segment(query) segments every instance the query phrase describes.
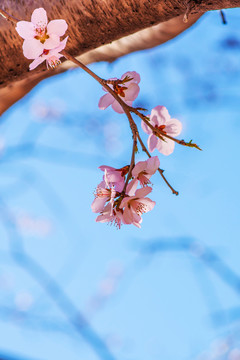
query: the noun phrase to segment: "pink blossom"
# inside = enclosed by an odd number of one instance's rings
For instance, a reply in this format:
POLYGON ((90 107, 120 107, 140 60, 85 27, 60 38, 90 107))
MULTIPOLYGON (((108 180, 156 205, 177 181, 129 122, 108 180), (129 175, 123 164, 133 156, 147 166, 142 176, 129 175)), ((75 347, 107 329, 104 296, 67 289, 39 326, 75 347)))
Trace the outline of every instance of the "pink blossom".
MULTIPOLYGON (((121 83, 115 86, 111 84, 109 85, 115 92, 127 105, 131 106, 133 101, 136 99, 139 93, 140 89, 138 85, 140 81, 140 76, 137 72, 133 71, 129 71, 129 72, 124 73, 121 78, 121 80, 123 80, 129 78, 132 80, 128 81, 124 81, 121 83)), ((120 104, 115 99, 111 94, 107 93, 100 98, 99 103, 98 105, 101 110, 105 110, 107 107, 111 105, 113 109, 114 110, 118 113, 124 113, 124 112, 120 104)), ((115 78, 111 79, 108 80, 118 80, 115 78)), ((107 92, 107 91, 103 86, 103 90, 107 92)))
POLYGON ((17 23, 16 30, 20 36, 24 39, 23 48, 23 52, 25 57, 29 59, 35 59, 43 54, 44 50, 50 50, 55 48, 59 46, 60 42, 60 37, 64 35, 66 31, 68 26, 65 20, 61 19, 53 20, 48 23, 47 14, 44 8, 38 8, 33 11, 31 19, 31 22, 25 21, 20 21, 17 23))
POLYGON ((130 196, 125 196, 120 205, 120 209, 123 209, 123 220, 125 224, 132 224, 140 228, 140 224, 142 221, 141 215, 151 210, 152 210, 155 205, 155 202, 150 199, 144 197, 147 195, 152 191, 152 187, 143 187, 145 188, 138 189, 135 194, 136 195, 130 196))
POLYGON ((61 41, 59 46, 53 49, 49 50, 44 49, 43 53, 32 62, 29 66, 30 70, 32 70, 36 68, 39 65, 46 60, 46 64, 48 69, 49 67, 53 69, 61 63, 60 58, 65 55, 63 55, 58 52, 62 51, 65 48, 68 37, 67 37, 62 41, 61 41))
POLYGON ((103 222, 101 223, 107 222, 111 224, 113 224, 118 228, 120 229, 121 226, 124 221, 123 216, 123 212, 121 209, 117 210, 116 208, 112 210, 111 205, 109 204, 107 204, 101 212, 101 214, 96 218, 96 222, 103 222))
MULTIPOLYGON (((149 123, 155 128, 160 130, 170 136, 175 137, 179 135, 182 129, 182 125, 180 121, 176 119, 171 119, 167 109, 163 106, 158 106, 151 110, 150 120, 149 123)), ((148 146, 150 153, 156 148, 160 152, 165 155, 169 155, 173 152, 175 144, 173 140, 164 137, 164 141, 162 140, 152 133, 152 131, 147 125, 147 124, 142 121, 142 129, 149 135, 148 142, 148 146)))
POLYGON ((91 206, 93 212, 96 213, 101 212, 103 209, 107 201, 110 201, 111 207, 111 209, 113 209, 113 205, 115 196, 116 196, 116 190, 115 192, 114 188, 109 188, 105 187, 107 186, 105 181, 102 181, 98 186, 96 190, 95 197, 95 198, 91 206))
POLYGON ((149 179, 156 172, 160 165, 159 158, 156 156, 145 161, 141 161, 136 164, 132 171, 132 174, 133 180, 129 182, 128 187, 127 185, 126 193, 130 196, 134 195, 138 185, 138 181, 139 181, 141 186, 145 186, 151 183, 149 179))
POLYGON ((113 167, 103 165, 99 167, 99 169, 106 172, 106 182, 108 182, 110 186, 114 186, 114 189, 119 192, 121 192, 123 189, 125 181, 125 176, 127 172, 129 167, 128 166, 118 169, 113 168, 113 167))

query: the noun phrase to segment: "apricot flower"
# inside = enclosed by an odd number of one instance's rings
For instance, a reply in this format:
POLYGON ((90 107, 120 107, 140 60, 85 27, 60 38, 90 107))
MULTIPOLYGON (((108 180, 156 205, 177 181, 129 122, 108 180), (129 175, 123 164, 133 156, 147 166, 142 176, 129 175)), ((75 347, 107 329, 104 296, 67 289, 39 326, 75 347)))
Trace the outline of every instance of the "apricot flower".
MULTIPOLYGON (((109 84, 109 85, 114 91, 126 104, 131 106, 133 101, 136 99, 139 93, 140 89, 138 85, 140 81, 140 75, 134 71, 130 71, 123 74, 120 80, 122 81, 115 85, 109 84)), ((110 104, 115 112, 119 113, 124 113, 124 112, 121 106, 109 92, 100 98, 98 106, 101 110, 105 110, 110 104)), ((118 80, 114 78, 108 80, 118 80)), ((103 86, 103 90, 107 92, 107 91, 103 86)))
MULTIPOLYGON (((182 125, 180 121, 176 119, 171 119, 167 109, 163 106, 156 106, 151 112, 149 123, 155 128, 160 130, 164 133, 171 136, 171 137, 175 137, 180 134, 182 129, 182 125)), ((141 125, 143 130, 149 135, 148 140, 148 146, 150 153, 156 148, 160 152, 165 155, 169 155, 173 152, 175 144, 173 140, 163 136, 164 137, 164 141, 153 134, 152 130, 148 127, 146 123, 142 121, 141 125)))
POLYGON ((96 222, 103 222, 101 223, 107 222, 111 224, 113 224, 118 228, 120 229, 121 226, 124 221, 123 216, 123 212, 121 209, 117 210, 116 208, 114 209, 111 208, 111 203, 107 204, 101 212, 101 214, 96 218, 96 222))
POLYGON ((132 171, 132 174, 133 180, 128 184, 127 189, 127 194, 131 196, 133 194, 134 194, 137 188, 138 182, 139 181, 141 186, 145 186, 151 183, 149 179, 156 172, 160 165, 160 162, 157 156, 153 157, 152 157, 145 161, 139 161, 135 166, 132 171))
POLYGON ((32 70, 36 68, 39 65, 46 60, 46 64, 48 69, 49 67, 53 69, 61 63, 60 58, 64 56, 65 55, 60 54, 60 50, 61 51, 65 48, 68 37, 67 37, 62 41, 61 41, 59 46, 53 49, 49 50, 44 50, 42 54, 38 57, 29 65, 29 69, 32 70))
POLYGON ((115 190, 113 188, 109 188, 111 189, 104 187, 105 183, 103 180, 98 186, 96 190, 95 197, 95 198, 91 206, 93 212, 96 213, 101 212, 103 209, 106 203, 106 202, 110 201, 111 204, 113 204, 113 200, 116 194, 115 190))
POLYGON ((33 11, 31 18, 31 22, 25 21, 20 21, 17 23, 16 30, 20 36, 24 39, 23 48, 23 52, 25 57, 29 59, 35 59, 41 55, 46 50, 50 50, 55 48, 59 46, 60 42, 60 37, 64 35, 66 31, 68 26, 65 20, 61 19, 53 20, 48 23, 47 14, 44 8, 38 8, 33 11))
POLYGON ((116 191, 121 192, 123 189, 125 181, 125 176, 128 171, 128 166, 118 169, 109 166, 103 165, 98 168, 106 173, 105 174, 104 177, 106 177, 107 181, 110 186, 113 186, 116 191))
POLYGON ((155 202, 150 199, 144 197, 147 195, 152 191, 152 187, 143 187, 145 188, 138 189, 135 194, 136 195, 125 197, 124 197, 120 205, 120 209, 123 209, 123 220, 125 224, 132 224, 140 228, 140 224, 142 221, 141 215, 151 210, 152 210, 155 205, 155 202))

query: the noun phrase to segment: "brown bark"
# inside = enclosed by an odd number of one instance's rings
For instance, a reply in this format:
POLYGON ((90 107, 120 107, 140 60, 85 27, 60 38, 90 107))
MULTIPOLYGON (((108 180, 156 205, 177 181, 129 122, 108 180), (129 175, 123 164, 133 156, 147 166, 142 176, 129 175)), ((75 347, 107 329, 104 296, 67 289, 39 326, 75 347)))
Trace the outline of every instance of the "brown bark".
MULTIPOLYGON (((111 62, 118 58, 131 52, 146 49, 163 43, 176 36, 197 21, 201 14, 197 14, 190 16, 189 21, 187 24, 182 21, 182 16, 174 18, 165 22, 140 31, 115 41, 110 44, 104 45, 96 49, 87 52, 77 57, 82 62, 87 65, 94 62, 103 61, 111 62)), ((16 102, 24 96, 35 86, 42 80, 47 77, 55 75, 72 67, 75 66, 72 62, 67 61, 56 70, 29 73, 21 80, 15 81, 0 89, 0 115, 16 102)), ((42 70, 46 70, 44 66, 42 70)))
MULTIPOLYGON (((84 63, 87 64, 95 62, 104 61, 112 62, 113 61, 120 57, 133 52, 146 49, 151 48, 164 43, 170 40, 178 35, 194 24, 203 14, 193 14, 195 15, 190 15, 188 23, 183 23, 183 17, 181 16, 176 17, 167 21, 143 30, 137 32, 112 42, 111 44, 107 44, 83 54, 79 56, 79 60, 84 63)), ((72 66, 68 61, 64 66, 64 68, 72 66)))
MULTIPOLYGON (((214 9, 218 9, 230 7, 236 7, 240 5, 240 0, 214 0, 210 1, 206 0, 53 0, 49 1, 43 0, 0 0, 1 8, 20 19, 29 21, 33 10, 38 7, 44 7, 48 13, 49 19, 63 18, 68 22, 69 26, 68 32, 69 38, 67 50, 74 56, 79 56, 90 50, 95 49, 102 45, 107 44, 146 28, 165 22, 178 16, 182 17, 187 12, 199 16, 206 11, 214 9)), ((0 92, 2 107, 4 100, 3 96, 8 97, 15 87, 19 96, 27 80, 28 89, 32 87, 40 80, 50 75, 43 65, 33 72, 28 71, 29 60, 25 59, 22 53, 22 40, 15 31, 14 25, 1 18, 0 23, 0 92), (13 84, 12 88, 8 87, 13 84), (20 83, 22 79, 26 79, 20 83)), ((165 38, 166 40, 175 36, 180 32, 187 28, 188 24, 185 26, 176 27, 173 32, 165 30, 168 34, 165 38)), ((136 41, 136 37, 129 40, 129 52, 132 46, 131 41, 136 41)), ((160 38, 154 44, 163 42, 160 38)), ((117 58, 115 53, 112 58, 117 58)), ((179 25, 181 21, 177 20, 179 25)), ((96 55, 94 61, 97 60, 96 55)), ((0 112, 4 111, 0 108, 0 112)))

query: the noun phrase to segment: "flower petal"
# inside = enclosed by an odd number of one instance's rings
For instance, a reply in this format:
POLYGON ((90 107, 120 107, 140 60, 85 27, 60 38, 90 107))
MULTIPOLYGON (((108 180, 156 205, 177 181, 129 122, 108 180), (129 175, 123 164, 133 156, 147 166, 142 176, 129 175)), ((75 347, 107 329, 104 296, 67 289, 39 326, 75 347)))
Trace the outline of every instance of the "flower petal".
POLYGON ((140 89, 138 85, 134 83, 131 83, 128 87, 128 88, 125 92, 125 100, 128 101, 132 101, 136 99, 139 93, 140 89))
POLYGON ((175 119, 170 119, 166 124, 166 126, 164 130, 170 135, 174 137, 179 135, 181 133, 182 129, 182 124, 179 120, 175 119))
POLYGON ((140 222, 141 224, 142 220, 142 217, 141 220, 138 222, 133 222, 132 224, 137 227, 140 228, 141 228, 140 222))
POLYGON ((47 17, 47 13, 46 13, 45 9, 41 8, 38 8, 34 10, 31 17, 31 21, 36 27, 45 28, 47 25, 48 21, 47 17))
POLYGON ((124 113, 124 111, 119 103, 115 100, 114 101, 112 104, 112 106, 113 110, 120 114, 123 113, 124 113))
POLYGON ((122 209, 126 206, 127 206, 128 202, 132 199, 133 199, 133 197, 125 196, 121 202, 119 208, 122 209))
POLYGON ((114 171, 116 172, 112 172, 108 173, 107 171, 107 178, 108 182, 114 183, 116 182, 120 182, 124 181, 124 179, 121 175, 121 172, 120 172, 114 171))
POLYGON ((134 179, 129 183, 127 187, 126 192, 129 196, 134 196, 136 190, 138 185, 138 179, 136 178, 134 179))
POLYGON ((29 69, 32 70, 36 68, 36 67, 46 60, 46 57, 41 56, 37 58, 31 63, 30 62, 29 69))
POLYGON ((157 146, 159 140, 155 135, 151 134, 148 139, 148 147, 150 152, 153 152, 154 150, 157 146))
POLYGON ((98 105, 98 107, 102 110, 104 110, 113 103, 114 99, 112 95, 108 93, 104 95, 100 98, 98 105))
POLYGON ((103 180, 104 181, 100 181, 102 182, 98 184, 97 188, 100 188, 105 189, 107 186, 106 182, 103 180))
POLYGON ((140 189, 137 190, 135 196, 137 198, 142 198, 149 194, 152 190, 152 188, 148 186, 147 186, 145 187, 144 187, 140 189))
POLYGON ((29 40, 24 40, 23 45, 23 53, 26 58, 31 59, 35 59, 43 53, 44 47, 39 40, 33 39, 27 39, 29 40))
POLYGON ((24 39, 33 39, 35 35, 34 26, 31 22, 24 21, 20 21, 17 23, 16 30, 20 36, 24 39))
POLYGON ((133 82, 137 84, 139 83, 141 79, 140 80, 140 76, 137 72, 133 71, 129 71, 125 73, 124 73, 121 78, 122 79, 123 79, 127 76, 133 79, 134 80, 129 81, 131 82, 125 83, 127 84, 133 82))
POLYGON ((95 198, 91 206, 92 211, 95 213, 101 212, 103 209, 107 200, 108 200, 108 197, 104 197, 106 196, 102 197, 99 197, 95 198))
POLYGON ((130 106, 132 106, 133 101, 125 101, 126 104, 130 106))
POLYGON ((144 132, 148 134, 152 134, 152 131, 147 124, 143 121, 141 122, 141 126, 144 132))
POLYGON ((59 36, 54 34, 50 34, 49 37, 50 38, 46 40, 43 45, 44 45, 44 49, 54 49, 60 45, 60 40, 59 36))
POLYGON ((68 26, 65 20, 61 19, 56 19, 58 20, 54 20, 50 21, 48 25, 47 26, 47 32, 50 36, 50 34, 55 34, 59 36, 63 36, 65 33, 68 27, 68 26))
POLYGON ((140 215, 137 213, 135 211, 132 206, 130 208, 132 212, 132 217, 133 221, 132 222, 133 224, 137 224, 141 222, 142 222, 142 220, 141 215, 140 215))
POLYGON ((107 214, 101 214, 98 216, 97 217, 95 220, 96 222, 100 222, 104 223, 105 222, 109 222, 113 216, 109 214, 105 213, 107 214))
POLYGON ((171 119, 168 110, 163 106, 156 106, 156 107, 152 109, 150 119, 155 116, 157 116, 159 125, 164 124, 171 119))
POLYGON ((121 193, 124 187, 125 181, 124 183, 124 178, 123 181, 119 182, 121 181, 115 183, 114 186, 115 190, 121 193))
POLYGON ((148 159, 146 162, 147 163, 146 170, 147 173, 152 175, 153 174, 156 172, 160 165, 160 162, 158 157, 156 156, 153 157, 148 159))
POLYGON ((104 208, 101 214, 97 217, 95 221, 98 222, 108 222, 112 220, 113 216, 112 214, 111 216, 111 204, 108 203, 104 208))
MULTIPOLYGON (((68 41, 68 36, 62 41, 61 41, 58 47, 50 50, 51 55, 56 55, 66 47, 67 39, 68 41)), ((60 55, 63 56, 65 55, 60 55)))
POLYGON ((174 151, 175 143, 173 140, 166 138, 165 137, 165 141, 163 141, 159 139, 157 144, 157 148, 159 152, 165 155, 169 155, 174 151))
POLYGON ((105 171, 106 168, 107 172, 115 171, 117 169, 110 166, 102 165, 103 166, 99 166, 98 168, 103 171, 105 171))
POLYGON ((150 115, 150 122, 153 127, 161 125, 165 124, 164 123, 162 119, 163 118, 161 118, 156 115, 150 115))
POLYGON ((147 165, 147 161, 139 161, 135 166, 132 171, 132 175, 133 177, 137 177, 139 173, 144 171, 146 169, 147 165))
POLYGON ((144 205, 145 205, 145 209, 144 213, 145 213, 152 210, 154 207, 156 203, 157 202, 150 200, 152 199, 146 198, 142 198, 140 202, 144 205))
POLYGON ((123 213, 123 217, 125 224, 132 224, 134 222, 133 213, 131 210, 131 208, 127 207, 126 207, 123 213))

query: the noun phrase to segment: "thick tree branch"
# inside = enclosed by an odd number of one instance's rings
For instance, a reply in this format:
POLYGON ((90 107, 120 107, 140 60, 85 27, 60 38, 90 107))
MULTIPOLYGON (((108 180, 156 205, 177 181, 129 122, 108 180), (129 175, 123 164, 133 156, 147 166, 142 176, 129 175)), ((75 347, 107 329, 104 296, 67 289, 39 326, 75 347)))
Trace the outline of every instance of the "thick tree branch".
MULTIPOLYGON (((192 13, 202 13, 214 9, 218 9, 228 7, 236 7, 240 5, 240 0, 158 0, 96 0, 92 1, 86 0, 52 0, 51 2, 44 0, 37 0, 33 1, 27 0, 2 0, 1 7, 6 11, 19 19, 30 20, 31 14, 34 9, 41 6, 47 9, 49 19, 64 18, 69 25, 68 33, 69 37, 68 50, 73 56, 78 56, 90 50, 95 49, 100 46, 106 44, 143 29, 166 21, 180 15, 184 15, 188 11, 192 13)), ((17 33, 11 23, 7 23, 5 19, 0 18, 0 58, 6 61, 1 61, 0 68, 0 83, 6 85, 11 82, 25 77, 28 70, 28 63, 22 54, 22 40, 17 33)))
MULTIPOLYGON (((190 24, 194 22, 201 14, 209 10, 240 6, 240 0, 138 0, 54 0, 50 2, 46 0, 2 0, 0 4, 3 9, 17 18, 29 21, 33 10, 38 7, 43 7, 47 10, 49 19, 63 18, 69 23, 68 36, 69 34, 68 52, 75 56, 87 56, 85 63, 106 59, 101 47, 97 52, 85 54, 89 51, 127 36, 127 44, 124 39, 119 41, 118 50, 114 46, 108 45, 107 60, 112 60, 125 53, 143 48, 145 38, 146 42, 145 48, 161 43, 172 38, 187 28, 189 24, 182 24, 182 20, 187 11, 190 24), (137 32, 152 26, 152 45, 148 43, 151 31, 141 34, 142 40, 138 40, 139 34, 129 36, 137 32), (164 33, 158 38, 155 24, 167 23, 164 33), (176 27, 171 31, 171 23, 167 20, 177 18, 176 27)), ((28 71, 29 61, 22 55, 22 40, 15 30, 14 25, 1 18, 0 24, 0 114, 37 83, 44 78, 50 76, 43 65, 32 73, 28 71), (1 91, 2 88, 15 83, 17 96, 13 96, 6 107, 5 100, 14 89, 1 91), (16 83, 24 78, 27 82, 27 91, 23 91, 25 83, 16 83)))
MULTIPOLYGON (((96 49, 90 51, 82 55, 80 55, 79 60, 84 63, 87 64, 94 62, 105 61, 111 62, 122 56, 136 51, 148 49, 164 43, 170 40, 178 35, 194 24, 203 14, 196 14, 194 15, 190 15, 188 23, 183 23, 183 17, 179 16, 170 20, 140 31, 112 42, 111 44, 104 45, 96 49)), ((70 66, 69 62, 64 64, 65 68, 70 66)))
MULTIPOLYGON (((188 23, 184 23, 181 16, 172 19, 168 21, 140 31, 115 41, 110 44, 104 45, 96 49, 88 51, 84 54, 77 57, 81 62, 87 65, 94 62, 103 61, 111 62, 120 57, 132 52, 149 48, 159 45, 173 38, 186 29, 194 24, 199 18, 202 15, 200 14, 190 16, 188 23)), ((66 60, 57 70, 51 71, 36 72, 38 71, 28 72, 23 80, 16 81, 3 88, 0 88, 0 115, 16 102, 24 96, 42 80, 50 76, 52 76, 75 66, 72 62, 66 60)), ((44 65, 42 70, 45 70, 44 65)))

